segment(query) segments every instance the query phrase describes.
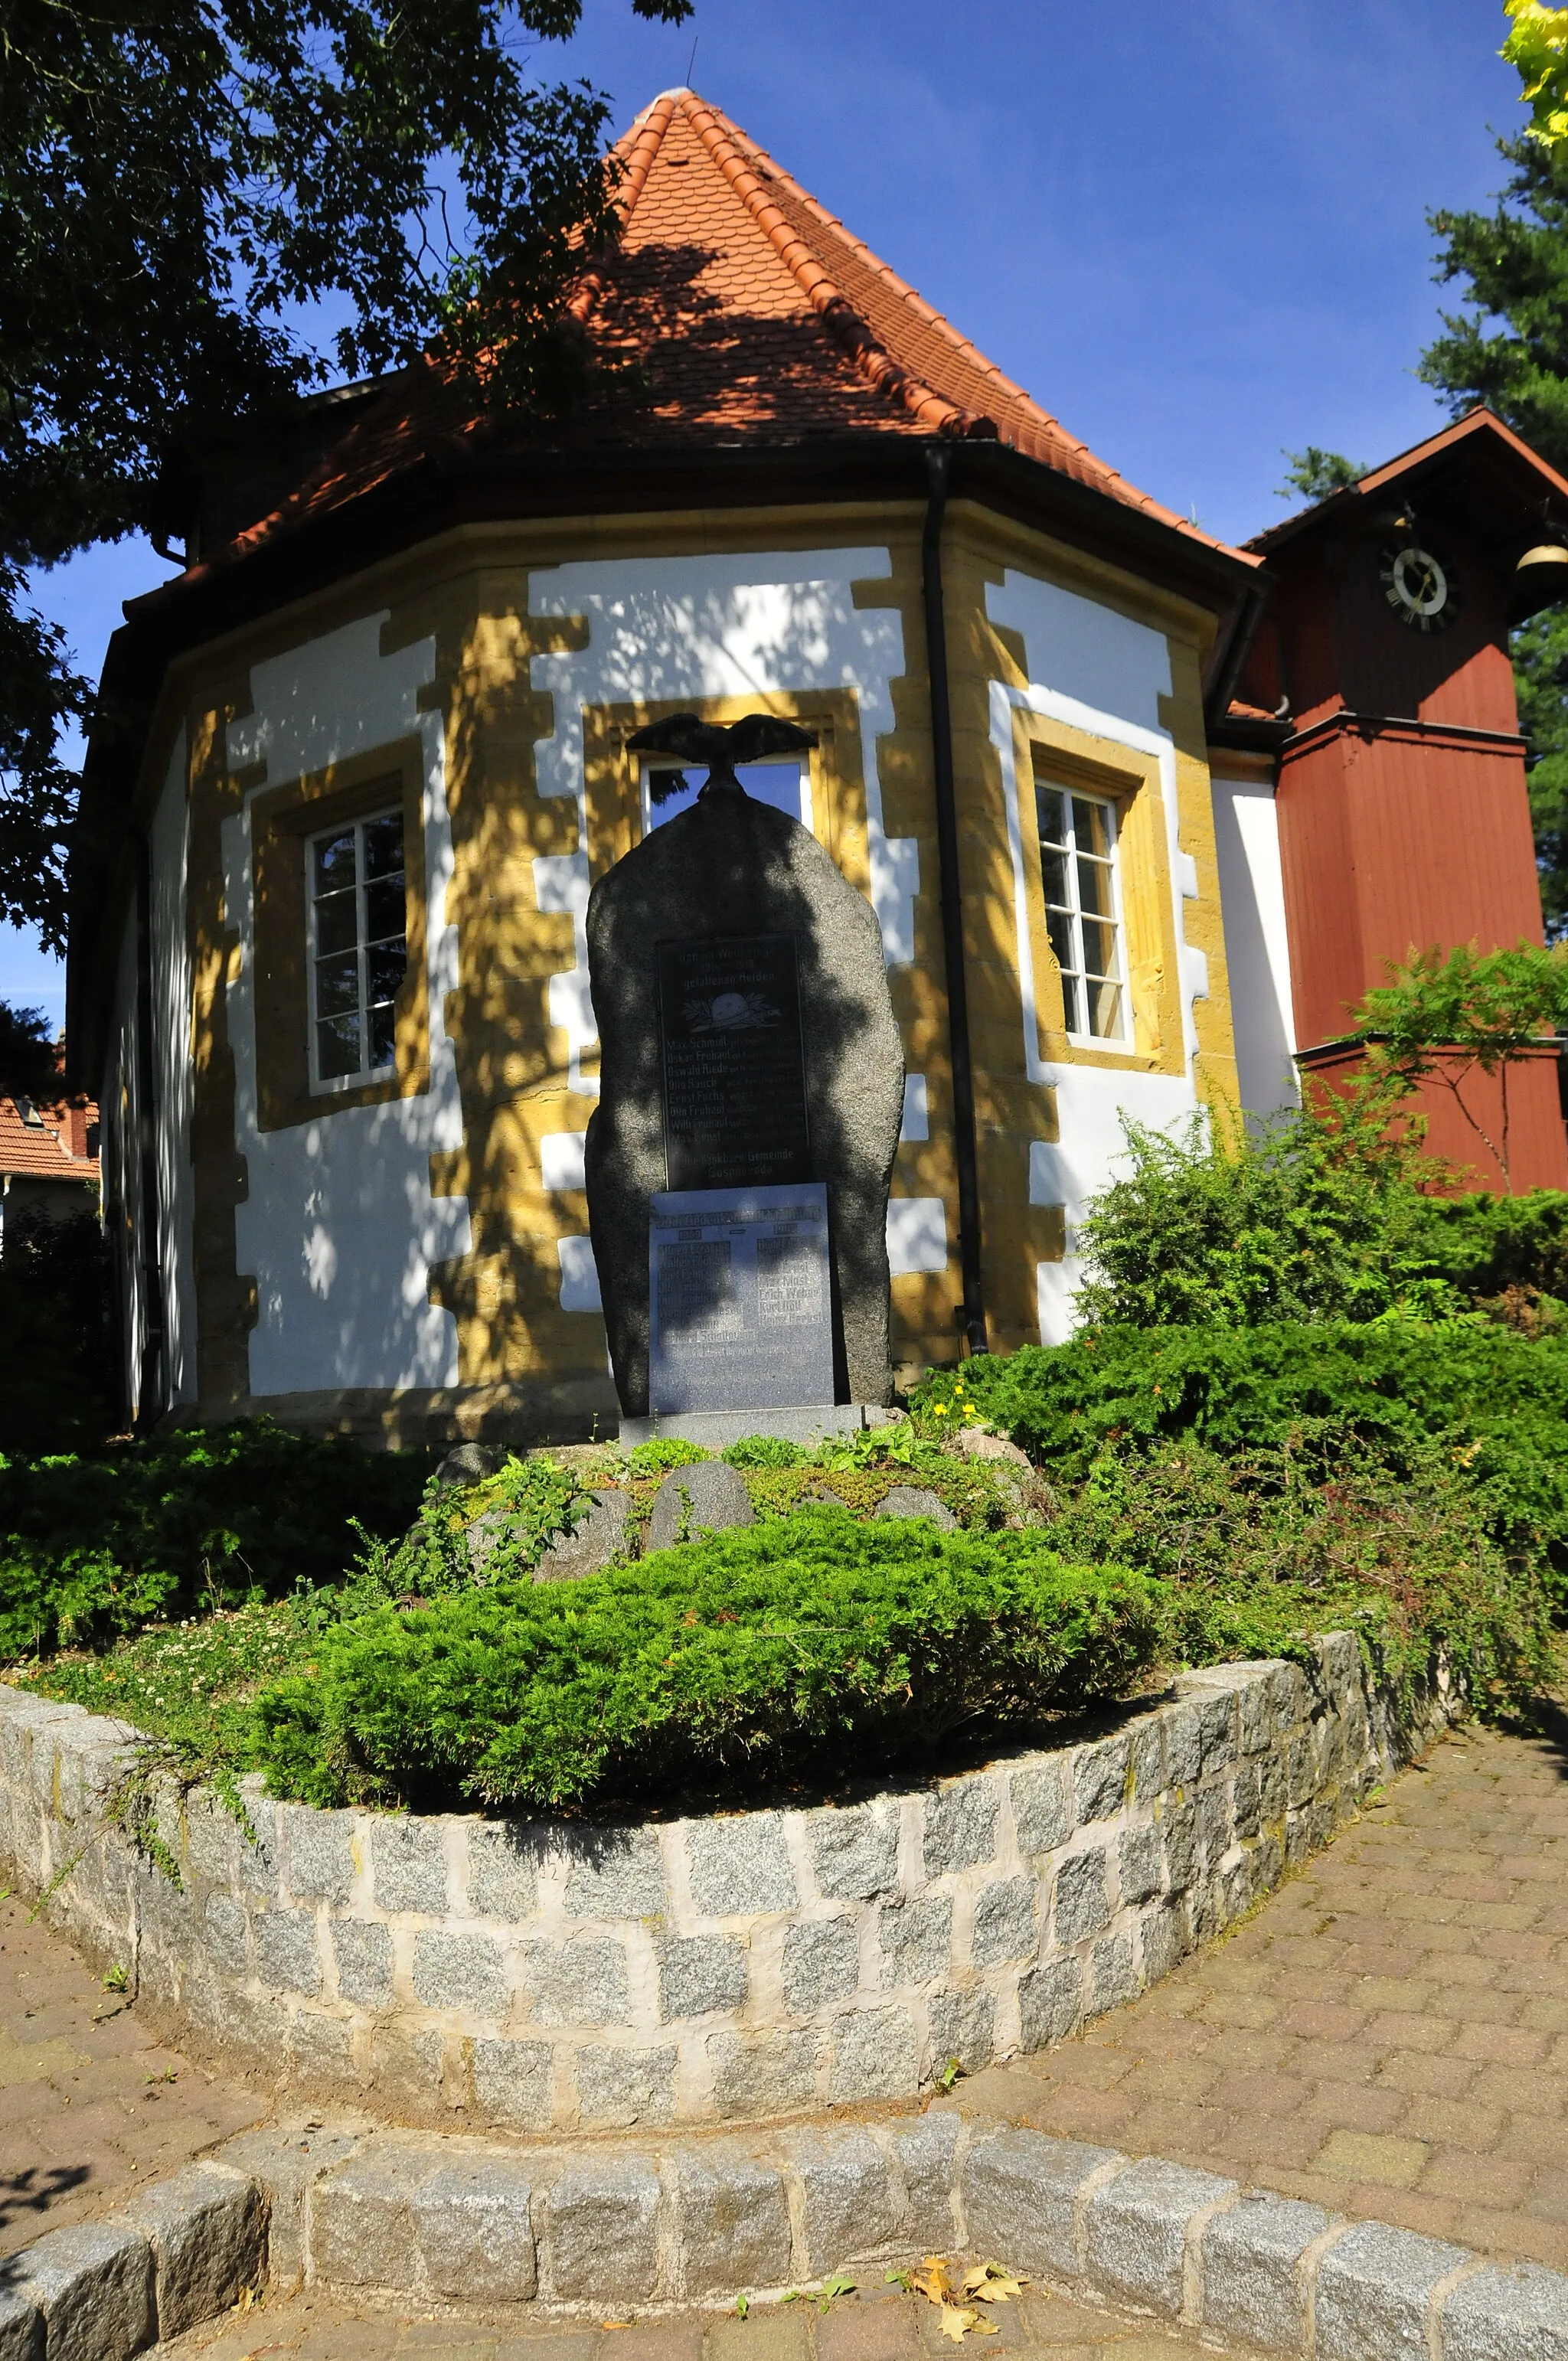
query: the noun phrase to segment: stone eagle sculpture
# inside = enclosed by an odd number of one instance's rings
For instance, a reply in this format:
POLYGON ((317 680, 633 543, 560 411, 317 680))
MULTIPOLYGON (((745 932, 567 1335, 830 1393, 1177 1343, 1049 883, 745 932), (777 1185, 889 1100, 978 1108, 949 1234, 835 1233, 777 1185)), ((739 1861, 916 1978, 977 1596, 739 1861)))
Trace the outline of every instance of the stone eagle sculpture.
POLYGON ((706 723, 695 713, 671 715, 635 732, 626 742, 632 752, 666 754, 684 763, 706 765, 709 774, 699 792, 699 799, 712 792, 746 793, 736 774, 736 765, 758 762, 767 756, 804 751, 817 745, 816 733, 786 719, 763 713, 751 714, 729 726, 706 723))

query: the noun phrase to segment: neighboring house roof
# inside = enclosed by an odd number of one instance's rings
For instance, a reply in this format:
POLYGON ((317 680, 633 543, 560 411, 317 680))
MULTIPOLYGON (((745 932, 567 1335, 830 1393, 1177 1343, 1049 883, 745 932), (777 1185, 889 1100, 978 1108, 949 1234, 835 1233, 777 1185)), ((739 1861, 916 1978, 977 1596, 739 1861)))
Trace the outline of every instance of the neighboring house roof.
POLYGON ((82 1187, 98 1181, 99 1159, 84 1153, 87 1126, 96 1116, 96 1108, 62 1105, 37 1108, 39 1122, 28 1123, 16 1099, 0 1096, 0 1176, 70 1181, 82 1187))
POLYGON ((439 450, 456 447, 663 448, 887 435, 998 442, 1213 551, 1239 554, 1141 491, 1096 456, 830 214, 719 110, 684 89, 664 93, 641 114, 618 149, 623 166, 621 243, 579 280, 570 306, 600 363, 586 399, 565 419, 478 416, 432 363, 400 372, 290 497, 182 578, 199 577, 358 499, 439 450))
POLYGON ((1414 480, 1441 474, 1452 480, 1461 467, 1469 469, 1486 501, 1492 531, 1526 530, 1531 522, 1543 523, 1552 511, 1559 525, 1568 522, 1568 482, 1491 410, 1483 405, 1325 499, 1310 504, 1247 541, 1246 548, 1267 558, 1301 535, 1346 517, 1396 487, 1406 491, 1414 480))

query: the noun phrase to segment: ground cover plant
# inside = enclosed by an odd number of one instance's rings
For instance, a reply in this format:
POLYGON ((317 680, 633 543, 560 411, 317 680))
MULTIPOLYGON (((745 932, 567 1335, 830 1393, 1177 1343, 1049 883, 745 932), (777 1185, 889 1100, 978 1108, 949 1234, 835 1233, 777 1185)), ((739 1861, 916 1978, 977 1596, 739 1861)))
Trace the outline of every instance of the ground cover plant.
POLYGON ((414 1515, 433 1459, 430 1454, 369 1454, 344 1440, 297 1435, 260 1421, 123 1442, 104 1450, 0 1457, 0 1664, 37 1654, 64 1643, 102 1642, 163 1620, 290 1592, 302 1581, 324 1584, 340 1578, 360 1544, 356 1533, 389 1538, 401 1532, 414 1515))

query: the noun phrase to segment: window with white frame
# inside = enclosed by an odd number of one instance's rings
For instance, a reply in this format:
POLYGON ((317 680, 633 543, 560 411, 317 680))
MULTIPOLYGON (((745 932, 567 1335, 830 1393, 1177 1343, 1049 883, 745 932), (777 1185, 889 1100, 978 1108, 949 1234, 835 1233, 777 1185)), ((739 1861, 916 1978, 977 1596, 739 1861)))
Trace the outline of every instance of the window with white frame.
POLYGON ((395 1000, 407 968, 403 818, 400 811, 388 811, 323 832, 306 841, 313 1087, 322 1091, 368 1082, 393 1070, 395 1063, 395 1000))
POLYGON ((1036 780, 1036 798, 1046 910, 1050 941, 1060 969, 1068 1032, 1076 1037, 1120 1042, 1128 1037, 1124 945, 1116 859, 1116 809, 1112 800, 1036 780))

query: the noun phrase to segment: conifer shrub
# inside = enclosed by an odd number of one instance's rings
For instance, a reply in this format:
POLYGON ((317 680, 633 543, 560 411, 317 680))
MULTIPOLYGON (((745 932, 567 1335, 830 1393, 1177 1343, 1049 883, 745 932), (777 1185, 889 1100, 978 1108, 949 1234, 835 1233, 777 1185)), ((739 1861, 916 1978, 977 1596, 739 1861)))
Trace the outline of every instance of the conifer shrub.
POLYGON ((566 1585, 501 1584, 452 1594, 412 1612, 387 1606, 323 1633, 307 1671, 267 1684, 257 1697, 255 1754, 273 1793, 323 1806, 351 1800, 546 1808, 698 1787, 748 1792, 768 1778, 820 1771, 823 1761, 861 1769, 927 1759, 960 1734, 1029 1729, 1055 1711, 1124 1694, 1163 1652, 1169 1608, 1161 1585, 1136 1572, 1067 1565, 1041 1533, 943 1534, 925 1521, 860 1522, 844 1510, 820 1508, 685 1544, 566 1585))

